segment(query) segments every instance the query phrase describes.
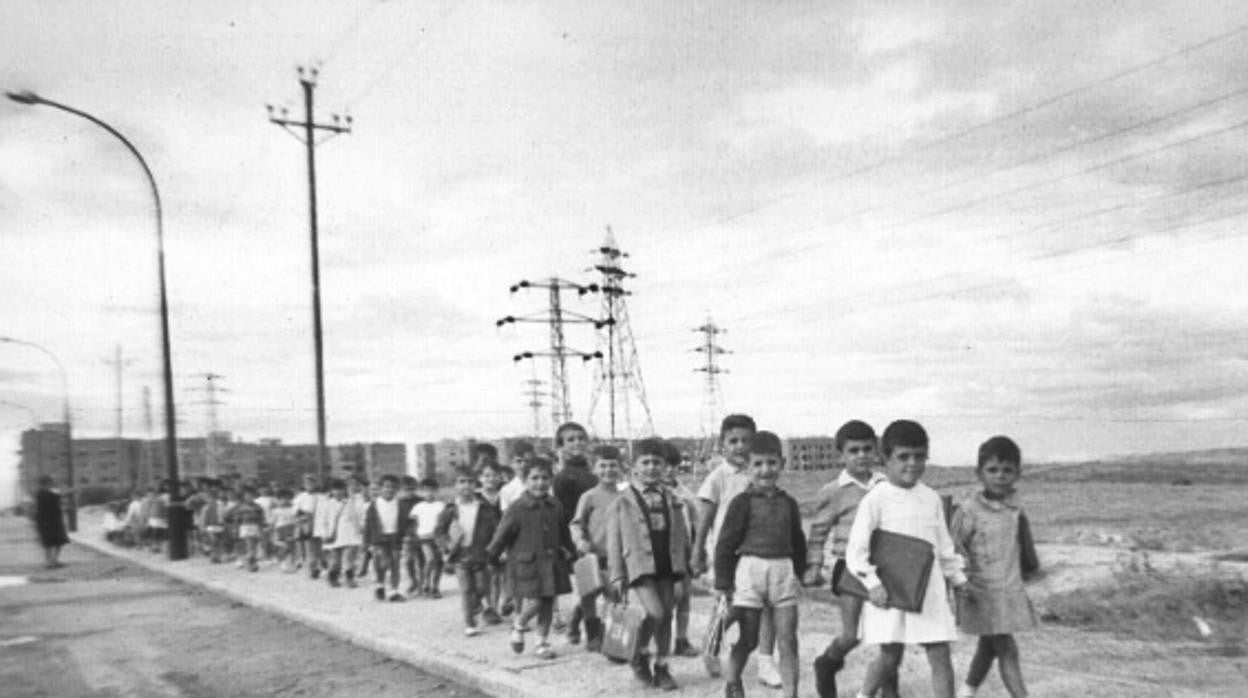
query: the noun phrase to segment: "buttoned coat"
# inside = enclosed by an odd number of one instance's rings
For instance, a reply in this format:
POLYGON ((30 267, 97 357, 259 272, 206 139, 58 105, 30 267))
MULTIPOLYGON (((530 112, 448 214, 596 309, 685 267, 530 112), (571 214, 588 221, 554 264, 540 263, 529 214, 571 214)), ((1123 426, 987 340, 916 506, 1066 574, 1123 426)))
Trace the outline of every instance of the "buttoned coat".
POLYGON ((495 560, 506 552, 506 576, 517 598, 546 598, 572 592, 569 576, 569 561, 575 556, 569 528, 561 523, 564 519, 560 503, 552 496, 537 498, 527 491, 506 510, 487 550, 490 559, 495 560))
MULTIPOLYGON (((638 501, 639 492, 631 484, 612 504, 607 513, 608 580, 612 583, 624 582, 630 584, 642 577, 657 573, 646 514, 638 501)), ((669 550, 673 575, 687 577, 690 573, 689 560, 692 547, 688 536, 689 526, 685 503, 669 489, 664 492, 668 510, 669 550)))
POLYGON ((439 517, 435 530, 435 537, 446 550, 446 561, 453 564, 482 565, 488 562, 487 547, 493 539, 498 528, 502 516, 497 505, 492 504, 480 496, 475 495, 477 508, 471 541, 451 541, 449 535, 452 524, 460 520, 460 509, 458 501, 448 503, 439 517))

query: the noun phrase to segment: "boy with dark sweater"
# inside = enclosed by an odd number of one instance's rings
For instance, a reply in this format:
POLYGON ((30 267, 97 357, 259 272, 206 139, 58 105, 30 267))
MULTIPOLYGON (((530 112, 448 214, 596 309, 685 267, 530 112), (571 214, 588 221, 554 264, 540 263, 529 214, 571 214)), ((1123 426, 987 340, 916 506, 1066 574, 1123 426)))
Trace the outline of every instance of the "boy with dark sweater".
POLYGON ((772 608, 780 660, 780 674, 786 698, 797 696, 798 662, 798 602, 802 576, 805 571, 807 551, 799 507, 792 497, 776 486, 784 462, 780 439, 772 432, 758 431, 750 439, 747 451, 751 485, 730 502, 717 539, 714 558, 715 588, 728 595, 740 629, 737 643, 732 648, 726 668, 726 695, 731 698, 744 697, 741 675, 750 654, 758 644, 759 626, 764 608, 772 608))

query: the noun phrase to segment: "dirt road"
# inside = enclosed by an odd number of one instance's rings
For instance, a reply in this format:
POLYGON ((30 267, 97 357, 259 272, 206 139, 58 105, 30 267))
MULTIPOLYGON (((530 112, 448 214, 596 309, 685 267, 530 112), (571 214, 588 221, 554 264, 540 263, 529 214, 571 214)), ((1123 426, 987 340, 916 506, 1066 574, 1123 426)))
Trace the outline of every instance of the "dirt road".
POLYGON ((197 697, 276 696, 455 696, 470 698, 484 695, 410 666, 280 618, 235 603, 118 560, 72 545, 65 550, 66 568, 47 572, 30 527, 24 520, 0 516, 0 685, 5 696, 192 696, 197 697))

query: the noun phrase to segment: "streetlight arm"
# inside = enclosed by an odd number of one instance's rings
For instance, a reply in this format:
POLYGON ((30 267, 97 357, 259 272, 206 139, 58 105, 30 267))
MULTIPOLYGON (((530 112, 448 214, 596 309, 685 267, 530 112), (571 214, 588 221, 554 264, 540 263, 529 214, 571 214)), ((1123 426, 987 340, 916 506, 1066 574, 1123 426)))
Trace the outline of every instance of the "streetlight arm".
MULTIPOLYGON (((42 97, 31 91, 5 92, 12 101, 29 105, 46 105, 86 119, 106 130, 123 143, 139 163, 143 170, 153 194, 157 211, 158 228, 163 220, 161 200, 155 179, 146 161, 134 145, 122 134, 109 124, 90 114, 61 103, 42 97)), ((163 238, 163 230, 159 230, 158 234, 163 238)))
POLYGON ((36 343, 7 336, 0 336, 0 343, 6 343, 24 346, 34 349, 42 353, 52 360, 57 367, 59 372, 62 384, 66 416, 68 419, 69 409, 67 374, 64 366, 57 356, 45 347, 36 343))

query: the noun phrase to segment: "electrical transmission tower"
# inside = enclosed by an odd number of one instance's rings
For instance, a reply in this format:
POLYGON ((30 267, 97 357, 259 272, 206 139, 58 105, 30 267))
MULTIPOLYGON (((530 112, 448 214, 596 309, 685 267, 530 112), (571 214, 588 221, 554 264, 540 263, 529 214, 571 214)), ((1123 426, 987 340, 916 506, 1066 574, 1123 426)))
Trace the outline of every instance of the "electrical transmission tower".
POLYGON ((573 290, 584 293, 583 286, 554 277, 544 280, 534 281, 523 280, 511 286, 510 290, 513 294, 522 289, 546 289, 549 293, 549 308, 546 313, 523 317, 507 316, 496 321, 496 326, 525 322, 548 324, 550 332, 550 350, 546 352, 524 351, 513 356, 514 361, 547 357, 551 359, 552 428, 572 419, 572 412, 566 366, 567 357, 579 358, 584 362, 603 356, 599 352, 589 353, 571 349, 565 343, 564 324, 592 324, 597 330, 606 325, 605 321, 564 309, 562 305, 562 291, 573 290))
POLYGON ((102 360, 114 370, 116 399, 115 414, 116 419, 115 436, 118 441, 122 440, 124 433, 123 374, 125 367, 134 364, 134 359, 124 359, 121 345, 116 343, 114 356, 102 360))
POLYGON ((544 404, 541 399, 547 394, 540 387, 545 383, 536 377, 536 364, 530 364, 533 368, 533 377, 523 382, 526 387, 524 394, 528 399, 527 405, 532 411, 532 435, 535 440, 540 440, 542 432, 541 425, 541 409, 544 404))
POLYGON ((316 139, 318 131, 327 134, 320 142, 341 134, 350 133, 352 128, 352 118, 349 114, 344 117, 337 114, 331 114, 332 124, 318 123, 314 120, 313 95, 319 71, 316 67, 304 69, 301 65, 298 69, 298 77, 304 96, 304 116, 301 121, 291 120, 287 109, 266 105, 270 122, 280 126, 303 143, 306 150, 309 197, 313 320, 317 414, 318 458, 318 475, 323 481, 328 475, 324 381, 323 344, 321 311, 317 200, 315 169, 315 148, 319 143, 316 139))
POLYGON ((718 376, 729 372, 718 364, 718 357, 731 352, 718 345, 717 336, 727 331, 713 323, 713 319, 708 315, 706 323, 692 330, 703 335, 702 343, 692 351, 703 353, 705 364, 693 370, 704 374, 704 407, 705 411, 704 436, 698 456, 697 463, 706 463, 714 451, 717 437, 719 416, 722 409, 722 396, 718 376))
POLYGON ((580 293, 600 293, 606 334, 599 333, 599 353, 606 357, 605 364, 600 364, 589 411, 591 423, 598 404, 606 397, 609 425, 609 438, 614 442, 620 435, 629 440, 635 436, 632 423, 632 408, 635 401, 644 414, 643 434, 653 434, 653 425, 630 321, 626 298, 632 293, 623 287, 624 280, 636 277, 622 268, 622 260, 628 256, 617 245, 609 225, 603 243, 595 252, 599 257, 592 270, 600 273, 602 281, 586 286, 580 293), (622 412, 624 433, 619 434, 619 423, 622 412))
POLYGON ((199 402, 206 407, 205 462, 205 475, 209 477, 220 477, 220 452, 219 435, 220 431, 217 408, 224 403, 219 399, 218 394, 230 391, 219 383, 226 377, 212 372, 205 372, 197 376, 204 379, 205 383, 197 392, 204 392, 205 398, 199 402))

